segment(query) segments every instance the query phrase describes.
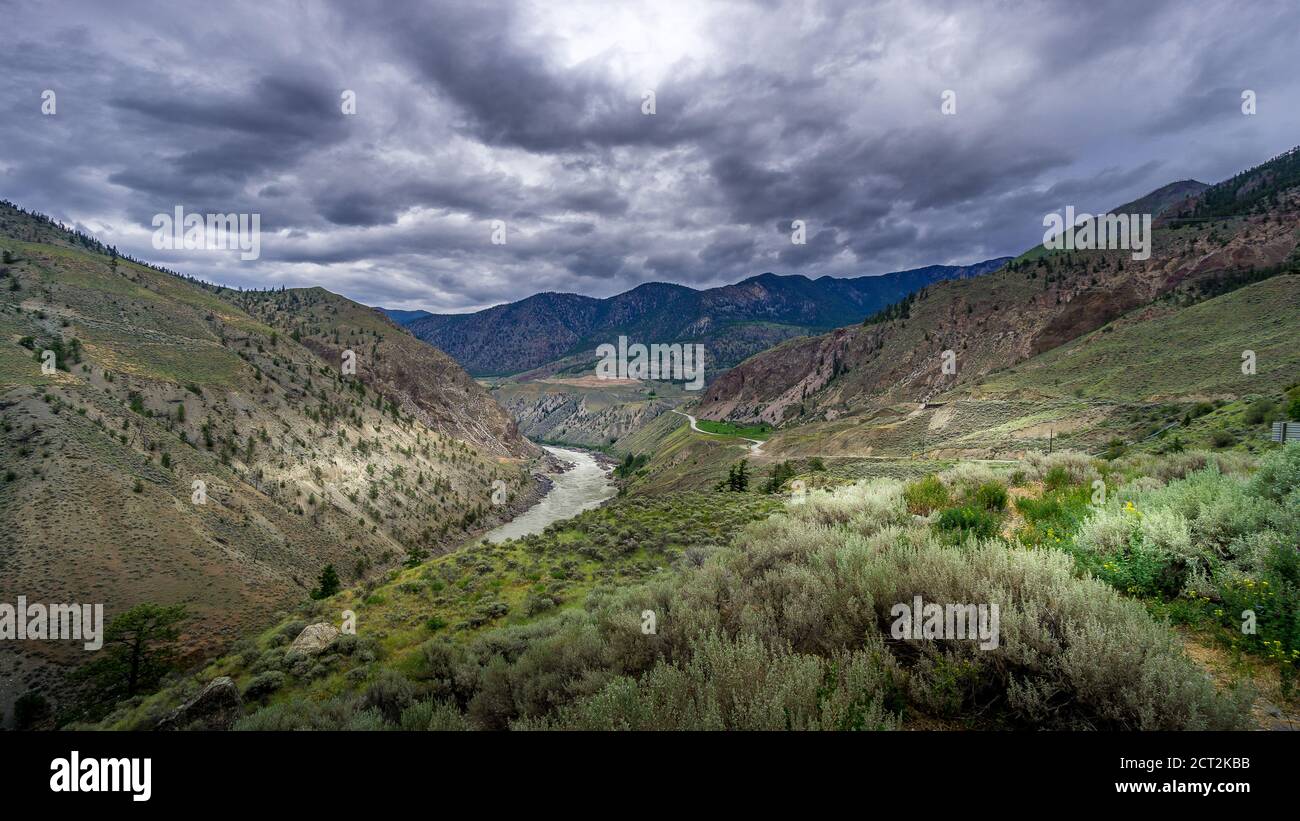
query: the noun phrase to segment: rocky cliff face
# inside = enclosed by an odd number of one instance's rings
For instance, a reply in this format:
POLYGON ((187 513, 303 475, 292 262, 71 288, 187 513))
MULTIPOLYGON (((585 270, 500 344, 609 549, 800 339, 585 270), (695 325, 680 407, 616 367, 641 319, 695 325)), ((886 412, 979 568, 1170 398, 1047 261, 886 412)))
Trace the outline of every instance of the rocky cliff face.
POLYGON ((568 443, 593 447, 605 446, 643 427, 654 418, 671 409, 675 403, 660 398, 613 404, 592 401, 584 395, 565 392, 546 392, 538 394, 517 394, 501 397, 504 407, 518 422, 525 435, 534 440, 568 443))

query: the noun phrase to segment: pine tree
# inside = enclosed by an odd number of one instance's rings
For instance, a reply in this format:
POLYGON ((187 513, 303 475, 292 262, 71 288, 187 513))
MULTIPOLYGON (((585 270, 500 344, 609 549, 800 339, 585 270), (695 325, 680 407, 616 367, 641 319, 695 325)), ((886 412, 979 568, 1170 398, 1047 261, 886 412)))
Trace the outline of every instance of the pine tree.
POLYGON ((749 479, 749 475, 747 469, 747 460, 743 459, 738 463, 730 467, 726 485, 728 490, 736 492, 743 492, 747 490, 749 479))
POLYGON ((327 564, 321 572, 318 582, 318 587, 310 592, 311 598, 316 599, 322 599, 327 598, 337 593, 340 588, 340 580, 332 564, 327 564))
POLYGON ((177 659, 175 646, 180 634, 179 625, 189 617, 183 605, 165 606, 145 602, 116 617, 104 633, 104 652, 100 658, 78 671, 76 678, 93 683, 96 691, 107 705, 115 699, 134 696, 138 693, 154 689, 165 674, 174 668, 177 659))

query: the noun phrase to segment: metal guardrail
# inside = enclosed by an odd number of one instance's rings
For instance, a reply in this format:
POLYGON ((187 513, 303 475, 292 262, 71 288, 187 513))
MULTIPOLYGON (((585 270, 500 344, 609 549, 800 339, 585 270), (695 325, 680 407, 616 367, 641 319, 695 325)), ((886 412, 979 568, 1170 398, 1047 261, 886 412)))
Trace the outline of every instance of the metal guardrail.
POLYGON ((1300 442, 1300 422, 1279 422, 1273 422, 1271 438, 1273 442, 1300 442))

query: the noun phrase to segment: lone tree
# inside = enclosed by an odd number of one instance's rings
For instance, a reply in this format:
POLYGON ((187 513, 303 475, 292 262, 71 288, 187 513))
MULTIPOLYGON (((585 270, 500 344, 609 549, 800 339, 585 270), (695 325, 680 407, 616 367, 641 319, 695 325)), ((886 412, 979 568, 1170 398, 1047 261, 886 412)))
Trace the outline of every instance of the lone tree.
POLYGON ((739 462, 733 465, 729 468, 727 480, 719 483, 717 487, 720 490, 725 490, 737 492, 743 492, 747 490, 749 482, 749 474, 747 468, 747 460, 743 459, 739 462))
POLYGON ((321 572, 318 582, 318 587, 312 590, 310 594, 312 599, 322 599, 327 598, 337 593, 340 588, 340 579, 335 569, 332 564, 327 564, 321 572))
POLYGON ((176 666, 176 649, 174 645, 179 636, 179 625, 189 617, 184 605, 165 606, 143 602, 114 618, 105 631, 103 656, 80 669, 78 676, 94 683, 99 702, 107 704, 153 689, 167 672, 176 666))

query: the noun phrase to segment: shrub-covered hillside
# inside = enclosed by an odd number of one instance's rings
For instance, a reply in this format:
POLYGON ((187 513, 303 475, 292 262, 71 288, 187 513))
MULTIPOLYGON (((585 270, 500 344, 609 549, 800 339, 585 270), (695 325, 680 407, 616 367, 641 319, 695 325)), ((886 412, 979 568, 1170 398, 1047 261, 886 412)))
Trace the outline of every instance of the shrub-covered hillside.
POLYGON ((146 726, 217 674, 233 676, 245 695, 238 729, 346 728, 583 729, 1232 729, 1260 725, 1251 703, 1257 691, 1287 702, 1295 652, 1300 446, 1267 455, 1258 466, 1246 455, 1139 455, 1108 462, 1068 452, 997 468, 969 463, 907 482, 884 477, 815 493, 768 517, 772 496, 753 492, 621 500, 517 543, 441 557, 370 591, 352 591, 303 613, 150 701, 117 715, 115 726, 146 726), (927 602, 999 605, 999 640, 993 649, 971 640, 897 638, 893 608, 918 596, 927 602), (308 622, 343 604, 359 611, 358 636, 340 636, 314 660, 287 655, 284 647, 308 622), (1218 643, 1245 661, 1233 668, 1257 679, 1210 670, 1188 650, 1218 643), (481 621, 465 617, 484 602, 503 604, 481 621), (1253 610, 1255 633, 1241 633, 1239 612, 1253 610), (547 606, 536 606, 558 581, 567 589, 547 606))

